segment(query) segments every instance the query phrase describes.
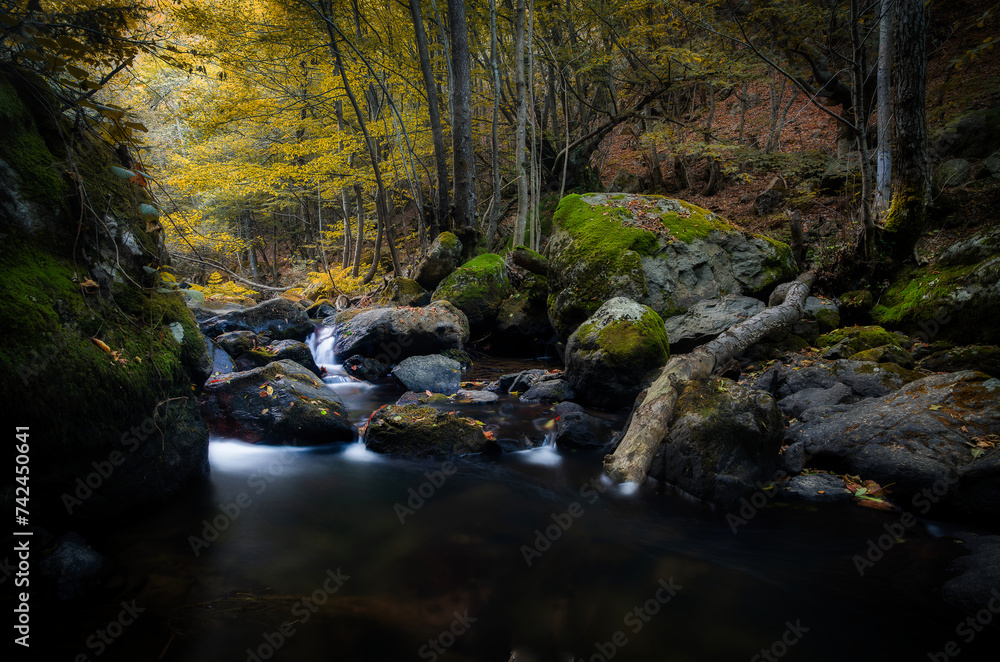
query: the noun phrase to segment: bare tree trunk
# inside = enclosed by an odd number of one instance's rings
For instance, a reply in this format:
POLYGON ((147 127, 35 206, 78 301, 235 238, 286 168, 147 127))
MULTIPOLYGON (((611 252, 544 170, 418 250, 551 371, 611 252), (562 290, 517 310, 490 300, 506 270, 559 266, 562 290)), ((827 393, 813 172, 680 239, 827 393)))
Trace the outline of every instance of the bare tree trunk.
POLYGON ((343 187, 341 190, 341 198, 343 214, 343 221, 345 237, 342 258, 342 269, 345 269, 351 265, 352 249, 353 244, 352 241, 349 204, 347 188, 343 187))
POLYGON ((489 210, 488 225, 486 243, 487 247, 492 245, 497 229, 501 200, 501 183, 499 167, 499 147, 498 136, 500 83, 498 61, 497 17, 496 0, 490 0, 491 62, 492 73, 493 109, 491 132, 492 147, 491 154, 492 187, 493 192, 489 210))
POLYGON ((354 263, 352 273, 352 277, 358 277, 363 254, 365 217, 363 195, 363 190, 361 184, 354 184, 354 190, 356 198, 357 212, 357 238, 356 242, 354 263))
POLYGON ((892 22, 893 0, 882 0, 879 4, 880 24, 877 94, 878 143, 876 187, 874 208, 877 215, 883 214, 889 206, 892 164, 891 145, 891 78, 892 56, 892 22))
POLYGON ((430 238, 433 239, 439 233, 439 219, 443 219, 448 212, 449 201, 448 162, 441 125, 437 94, 437 85, 431 68, 426 34, 420 10, 420 0, 410 0, 410 6, 415 32, 421 69, 428 102, 428 113, 432 137, 437 179, 437 194, 435 201, 434 217, 430 226, 430 238))
POLYGON ((525 85, 524 57, 525 43, 525 0, 517 0, 515 14, 515 70, 517 114, 514 162, 517 185, 518 204, 512 246, 524 245, 529 202, 528 184, 525 164, 526 140, 527 100, 525 85))
POLYGON ((627 432, 614 453, 604 458, 604 470, 614 481, 642 483, 645 479, 658 448, 667 435, 674 415, 674 407, 679 396, 688 382, 707 379, 716 367, 733 358, 768 335, 783 328, 799 319, 814 275, 810 272, 802 275, 782 292, 780 287, 772 297, 772 306, 725 332, 721 336, 689 353, 675 356, 670 359, 655 382, 648 388, 642 401, 635 410, 627 432))
POLYGON ((467 257, 471 257, 475 248, 477 234, 474 148, 472 138, 471 77, 471 61, 469 49, 464 0, 448 0, 448 11, 451 30, 451 55, 454 78, 452 91, 454 120, 452 131, 454 174, 453 178, 454 186, 455 225, 467 257))

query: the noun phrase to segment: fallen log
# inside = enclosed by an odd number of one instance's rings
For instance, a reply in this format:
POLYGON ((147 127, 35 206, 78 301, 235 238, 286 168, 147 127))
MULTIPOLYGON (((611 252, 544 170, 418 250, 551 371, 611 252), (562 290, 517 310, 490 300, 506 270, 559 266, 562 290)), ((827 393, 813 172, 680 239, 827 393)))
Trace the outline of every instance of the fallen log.
POLYGON ((690 381, 707 379, 716 367, 738 355, 767 336, 800 319, 803 307, 815 274, 807 271, 790 283, 780 286, 771 297, 768 308, 726 331, 717 338, 688 353, 672 357, 664 367, 660 375, 646 392, 642 401, 633 413, 627 433, 615 451, 604 458, 604 471, 615 482, 644 482, 659 445, 667 435, 678 397, 690 381))

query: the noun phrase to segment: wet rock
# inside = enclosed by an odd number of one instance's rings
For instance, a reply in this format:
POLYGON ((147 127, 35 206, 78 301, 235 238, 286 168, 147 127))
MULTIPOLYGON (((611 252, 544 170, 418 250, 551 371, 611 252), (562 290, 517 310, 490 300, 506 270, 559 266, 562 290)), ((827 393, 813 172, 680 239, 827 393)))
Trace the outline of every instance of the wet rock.
MULTIPOLYGON (((899 502, 929 501, 921 494, 928 489, 947 491, 939 501, 929 505, 980 514, 992 511, 991 518, 996 516, 995 491, 984 490, 979 496, 963 500, 960 491, 955 489, 961 472, 974 461, 970 449, 975 443, 972 438, 1000 433, 1000 381, 981 373, 969 371, 925 377, 907 384, 894 393, 847 406, 815 407, 803 413, 800 421, 787 429, 786 440, 792 444, 787 453, 800 444, 810 466, 862 477, 884 485, 892 485, 893 498, 899 502)), ((987 476, 994 469, 985 466, 987 476)), ((982 480, 974 474, 971 482, 982 480)))
POLYGON ((292 339, 302 341, 313 331, 313 323, 308 317, 303 309, 294 303, 284 298, 275 298, 250 308, 225 313, 201 322, 202 329, 210 338, 233 331, 251 331, 274 340, 292 339))
POLYGON ((528 390, 534 382, 547 373, 542 369, 531 369, 517 373, 513 373, 501 376, 498 382, 500 392, 513 394, 516 393, 522 393, 528 390))
POLYGON ((785 415, 790 418, 799 418, 803 412, 814 407, 840 404, 853 402, 855 398, 850 388, 842 383, 836 383, 828 388, 805 388, 783 398, 778 402, 778 406, 785 415))
POLYGON ((387 405, 373 413, 364 432, 363 438, 368 449, 377 452, 412 457, 428 457, 443 458, 481 452, 489 449, 492 445, 485 435, 480 422, 451 413, 446 413, 426 405, 411 404, 402 406, 396 405, 387 405))
POLYGON ((275 361, 290 360, 300 365, 318 376, 322 376, 325 372, 315 363, 309 346, 302 342, 293 340, 283 340, 270 343, 262 347, 252 348, 235 356, 235 367, 237 371, 245 371, 264 366, 275 361))
POLYGON ((342 314, 324 321, 324 325, 333 326, 336 336, 334 351, 337 356, 348 356, 359 355, 391 364, 411 356, 435 354, 448 349, 463 349, 469 337, 468 321, 464 314, 447 301, 437 301, 423 308, 402 307, 370 309, 348 315, 342 314))
POLYGON ((578 448, 599 447, 605 445, 606 441, 600 435, 600 426, 596 418, 586 413, 583 407, 575 403, 567 402, 561 402, 554 407, 553 411, 556 415, 556 443, 559 447, 570 448, 578 448))
POLYGON ((419 392, 428 391, 435 393, 454 394, 461 386, 461 364, 451 359, 438 355, 408 357, 391 370, 391 376, 407 390, 419 392))
POLYGON ((981 535, 965 532, 956 536, 963 544, 966 554, 955 559, 949 567, 949 572, 955 576, 944 584, 941 591, 942 597, 946 603, 968 614, 975 614, 988 607, 1000 603, 1000 535, 981 535))
POLYGON ((840 503, 850 501, 854 496, 847 488, 844 480, 836 476, 824 473, 811 474, 796 476, 785 482, 780 483, 775 486, 778 496, 784 499, 792 501, 803 501, 813 503, 840 503))
POLYGON ((613 408, 631 405, 640 391, 651 383, 669 357, 667 338, 662 320, 652 309, 624 297, 616 297, 606 302, 583 324, 572 334, 567 345, 566 378, 576 393, 584 402, 598 407, 613 408))
POLYGON ((571 384, 557 376, 550 376, 536 380, 527 391, 522 394, 519 399, 521 402, 550 404, 573 399, 577 396, 571 384))
POLYGON ((233 372, 235 367, 231 356, 215 341, 205 336, 204 337, 208 348, 212 358, 212 365, 211 374, 223 374, 233 372))
POLYGON ((857 399, 883 396, 893 392, 906 384, 922 377, 920 373, 907 370, 895 364, 880 364, 842 359, 828 362, 810 362, 806 365, 780 364, 771 367, 753 382, 753 388, 764 390, 782 399, 806 389, 828 389, 838 384, 846 385, 857 399))
POLYGON ((224 333, 219 335, 214 338, 214 342, 226 352, 232 359, 240 356, 248 351, 261 347, 267 344, 267 339, 260 335, 251 331, 242 330, 224 333))
POLYGON ((766 306, 763 302, 757 299, 740 295, 727 295, 720 298, 701 301, 694 304, 682 315, 667 318, 664 323, 671 350, 675 353, 683 353, 711 340, 730 328, 764 310, 766 306))
POLYGON ((758 390, 746 388, 729 380, 712 378, 704 381, 691 382, 678 399, 675 409, 676 415, 663 446, 662 473, 653 477, 661 479, 700 500, 726 508, 738 503, 740 499, 772 480, 776 470, 784 424, 784 418, 772 397, 758 390))
POLYGON ((373 382, 389 374, 391 366, 388 364, 372 358, 367 358, 359 355, 355 355, 345 359, 342 365, 347 374, 367 382, 373 382))
POLYGON ((61 537, 54 551, 39 562, 38 570, 44 584, 49 588, 56 599, 62 602, 75 600, 86 597, 98 590, 111 573, 111 564, 100 554, 88 546, 83 538, 75 533, 67 533, 61 537))
POLYGON ((217 434, 254 443, 304 445, 322 444, 353 439, 354 430, 345 413, 343 404, 338 395, 314 374, 293 361, 281 360, 256 369, 216 377, 207 382, 201 401, 202 414, 217 434))
POLYGON ((414 280, 424 288, 433 291, 439 284, 443 280, 455 270, 460 263, 463 247, 461 242, 456 235, 450 232, 442 232, 434 240, 426 256, 418 265, 414 273, 414 280))
POLYGON ((934 372, 952 372, 964 370, 976 370, 1000 378, 1000 347, 980 345, 976 346, 954 347, 936 351, 921 360, 919 364, 920 368, 934 372))

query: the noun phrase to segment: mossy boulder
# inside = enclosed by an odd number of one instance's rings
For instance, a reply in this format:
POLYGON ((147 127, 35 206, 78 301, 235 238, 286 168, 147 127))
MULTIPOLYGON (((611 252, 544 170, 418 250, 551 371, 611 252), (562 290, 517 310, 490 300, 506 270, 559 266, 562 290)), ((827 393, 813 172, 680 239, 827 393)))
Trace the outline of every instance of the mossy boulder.
POLYGON ((549 260, 536 251, 521 245, 512 248, 507 257, 513 264, 533 274, 540 276, 547 276, 549 268, 549 260))
POLYGON ((862 327, 844 327, 819 336, 816 340, 816 346, 827 349, 823 357, 832 359, 846 358, 863 351, 886 345, 901 346, 899 338, 893 334, 878 326, 866 326, 862 327))
POLYGON ((614 408, 631 405, 640 391, 650 383, 669 358, 669 346, 663 322, 657 313, 650 308, 625 297, 615 297, 604 304, 569 337, 566 353, 566 379, 583 402, 599 407, 614 408))
POLYGON ((250 331, 273 340, 303 340, 314 330, 314 324, 301 306, 285 298, 278 297, 249 308, 228 312, 201 322, 201 329, 210 337, 215 337, 224 333, 235 331, 250 331))
POLYGON ((364 309, 350 315, 342 314, 324 321, 324 325, 334 326, 336 338, 334 345, 335 356, 341 357, 360 356, 377 359, 386 364, 393 364, 410 356, 436 354, 448 349, 464 349, 470 333, 468 321, 464 314, 448 301, 436 301, 428 306, 419 308, 408 307, 364 309))
MULTIPOLYGON (((181 294, 166 291, 154 264, 168 263, 160 232, 148 232, 137 205, 151 201, 144 188, 115 177, 108 167, 120 163, 111 147, 86 134, 75 134, 72 125, 54 126, 59 116, 41 107, 41 93, 16 89, 0 73, 0 232, 4 236, 0 246, 0 397, 8 430, 20 425, 30 429, 33 516, 72 517, 76 526, 87 520, 118 522, 175 496, 185 485, 208 476, 207 427, 199 415, 194 395, 212 371, 207 344, 181 294), (75 498, 76 482, 94 472, 93 463, 108 462, 112 456, 120 460, 89 497, 75 498), (90 201, 100 200, 102 219, 81 208, 76 185, 63 174, 70 159, 90 201)), ((12 471, 0 484, 8 499, 14 498, 12 471)))
POLYGON ((431 294, 415 280, 401 277, 392 279, 377 300, 377 304, 382 307, 393 306, 424 306, 431 302, 431 294))
POLYGON ((531 356, 542 352, 547 344, 553 341, 554 332, 549 320, 547 303, 548 297, 548 288, 547 279, 542 276, 529 275, 521 283, 517 290, 500 305, 495 329, 486 342, 492 352, 504 355, 531 356))
POLYGON ((492 444, 487 438, 479 421, 444 412, 427 405, 410 404, 406 405, 385 405, 372 414, 364 431, 363 438, 367 448, 375 452, 411 457, 423 457, 444 458, 482 452, 491 448, 492 444))
POLYGON ((934 352, 920 361, 919 368, 934 372, 952 372, 964 370, 975 370, 1000 378, 1000 346, 979 346, 950 347, 934 352))
POLYGON ((1000 344, 1000 327, 995 323, 996 311, 1000 309, 1000 231, 980 234, 945 251, 938 262, 931 265, 904 269, 872 310, 873 319, 881 325, 899 328, 926 341, 933 339, 948 339, 960 344, 1000 344))
POLYGON ((874 298, 871 292, 867 290, 856 290, 843 293, 838 298, 840 302, 839 310, 842 323, 847 324, 860 325, 869 324, 871 320, 871 313, 874 303, 874 298))
POLYGON ((440 283, 433 293, 433 300, 446 300, 452 303, 467 316, 472 333, 478 336, 490 331, 495 327, 499 310, 503 302, 515 292, 508 275, 508 270, 503 258, 498 255, 487 253, 478 256, 458 268, 440 283))
POLYGON ((345 412, 344 406, 338 395, 313 373, 292 360, 278 360, 260 368, 218 376, 207 382, 201 400, 201 411, 217 434, 253 443, 293 445, 318 445, 341 441, 351 441, 354 437, 354 429, 345 412))
POLYGON ((432 291, 448 276, 457 268, 460 263, 463 252, 463 245, 456 235, 450 232, 442 232, 434 240, 427 254, 418 265, 413 275, 413 279, 424 288, 432 291))
POLYGON ((763 293, 795 275, 796 269, 789 246, 763 236, 744 233, 716 214, 683 201, 655 196, 591 194, 565 196, 554 214, 554 233, 545 249, 549 261, 549 316, 560 338, 565 338, 610 297, 624 296, 649 306, 664 319, 683 312, 693 303, 731 293, 763 293))
POLYGON ((675 418, 663 443, 661 454, 654 462, 651 475, 702 501, 726 508, 732 507, 742 498, 771 482, 776 471, 785 420, 772 395, 744 387, 728 379, 713 377, 706 380, 693 381, 684 389, 675 406, 675 418))
POLYGON ((892 344, 887 344, 877 347, 861 351, 854 354, 849 357, 853 361, 866 361, 878 363, 889 363, 897 365, 907 369, 913 369, 916 364, 911 354, 900 346, 892 344))

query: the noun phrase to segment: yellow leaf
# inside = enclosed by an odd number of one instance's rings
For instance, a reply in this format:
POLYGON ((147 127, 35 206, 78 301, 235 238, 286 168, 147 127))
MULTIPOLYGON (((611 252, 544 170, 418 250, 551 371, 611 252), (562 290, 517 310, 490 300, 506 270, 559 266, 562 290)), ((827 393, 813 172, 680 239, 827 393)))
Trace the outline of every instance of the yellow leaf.
POLYGON ((107 344, 100 340, 96 338, 91 338, 92 342, 105 352, 111 354, 111 349, 107 344))

